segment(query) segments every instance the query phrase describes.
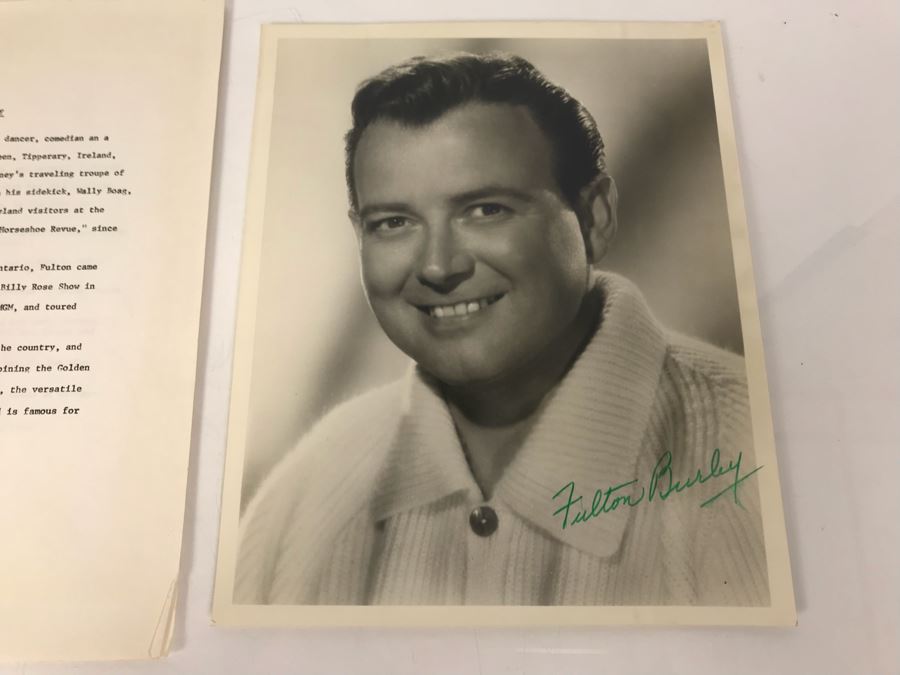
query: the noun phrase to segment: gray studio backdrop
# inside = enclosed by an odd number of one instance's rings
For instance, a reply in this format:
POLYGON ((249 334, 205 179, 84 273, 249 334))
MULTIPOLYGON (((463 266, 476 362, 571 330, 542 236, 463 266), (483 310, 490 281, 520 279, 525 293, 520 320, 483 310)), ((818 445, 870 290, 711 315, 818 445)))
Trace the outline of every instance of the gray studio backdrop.
POLYGON ((384 337, 366 305, 359 278, 355 237, 347 217, 342 138, 350 123, 349 104, 358 82, 409 56, 459 51, 504 51, 522 55, 584 103, 594 116, 606 142, 609 168, 619 187, 619 236, 601 267, 622 273, 638 284, 657 316, 671 328, 737 352, 742 351, 736 289, 711 83, 705 42, 692 40, 307 40, 283 41, 279 50, 269 164, 243 494, 246 501, 269 469, 324 412, 357 393, 401 376, 409 361, 384 337))

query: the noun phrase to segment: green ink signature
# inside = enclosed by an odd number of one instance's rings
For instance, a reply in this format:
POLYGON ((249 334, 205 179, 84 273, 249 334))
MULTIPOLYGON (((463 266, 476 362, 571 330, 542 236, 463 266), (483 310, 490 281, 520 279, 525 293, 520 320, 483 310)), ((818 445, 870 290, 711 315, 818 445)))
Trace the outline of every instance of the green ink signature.
POLYGON ((655 500, 664 501, 671 496, 713 479, 732 474, 732 478, 725 488, 700 504, 702 509, 729 492, 733 495, 734 503, 743 508, 738 495, 738 487, 763 467, 759 466, 746 474, 740 475, 742 452, 738 453, 736 460, 729 460, 727 466, 721 466, 720 451, 717 447, 711 455, 708 470, 698 469, 695 474, 684 480, 675 480, 673 476, 671 451, 664 452, 654 467, 647 487, 641 486, 639 494, 615 493, 638 482, 636 479, 595 491, 589 510, 584 507, 582 495, 575 496, 575 483, 571 480, 553 495, 553 501, 564 494, 565 502, 554 512, 554 516, 562 514, 562 529, 584 522, 620 507, 634 507, 646 500, 649 504, 655 500))

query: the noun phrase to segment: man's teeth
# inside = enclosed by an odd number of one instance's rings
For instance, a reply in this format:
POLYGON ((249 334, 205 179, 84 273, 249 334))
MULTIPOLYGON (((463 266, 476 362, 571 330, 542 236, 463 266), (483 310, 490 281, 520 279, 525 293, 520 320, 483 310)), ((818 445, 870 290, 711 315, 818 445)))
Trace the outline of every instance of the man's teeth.
POLYGON ((437 306, 429 308, 428 312, 430 316, 440 318, 459 316, 464 316, 479 311, 491 303, 486 298, 476 301, 471 301, 467 303, 458 303, 454 305, 437 306))

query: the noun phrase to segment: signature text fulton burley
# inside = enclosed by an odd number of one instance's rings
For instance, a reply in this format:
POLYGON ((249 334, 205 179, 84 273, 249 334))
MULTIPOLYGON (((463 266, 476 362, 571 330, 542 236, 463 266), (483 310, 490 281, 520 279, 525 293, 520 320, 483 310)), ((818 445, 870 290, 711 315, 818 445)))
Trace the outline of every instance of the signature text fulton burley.
POLYGON ((706 507, 724 495, 730 494, 737 505, 741 506, 737 487, 763 467, 759 466, 746 474, 741 474, 742 451, 724 467, 721 462, 720 451, 717 447, 711 454, 708 467, 698 469, 686 479, 678 480, 673 476, 671 451, 664 452, 653 468, 648 483, 640 486, 640 492, 631 487, 637 483, 636 479, 595 491, 589 509, 582 495, 577 495, 574 481, 568 482, 553 495, 552 501, 562 503, 552 514, 561 516, 561 529, 587 521, 620 508, 637 506, 643 502, 664 501, 675 495, 712 480, 723 479, 724 488, 701 503, 699 507, 706 507))

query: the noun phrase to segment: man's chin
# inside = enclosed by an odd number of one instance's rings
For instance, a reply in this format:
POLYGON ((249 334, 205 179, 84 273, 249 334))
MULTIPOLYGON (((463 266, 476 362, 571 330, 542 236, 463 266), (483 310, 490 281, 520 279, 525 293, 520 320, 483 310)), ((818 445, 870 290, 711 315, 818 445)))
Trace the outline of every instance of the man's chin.
POLYGON ((457 388, 486 386, 502 378, 502 373, 495 367, 491 367, 481 363, 463 363, 453 364, 443 363, 435 364, 418 361, 419 368, 431 377, 446 386, 457 388))

